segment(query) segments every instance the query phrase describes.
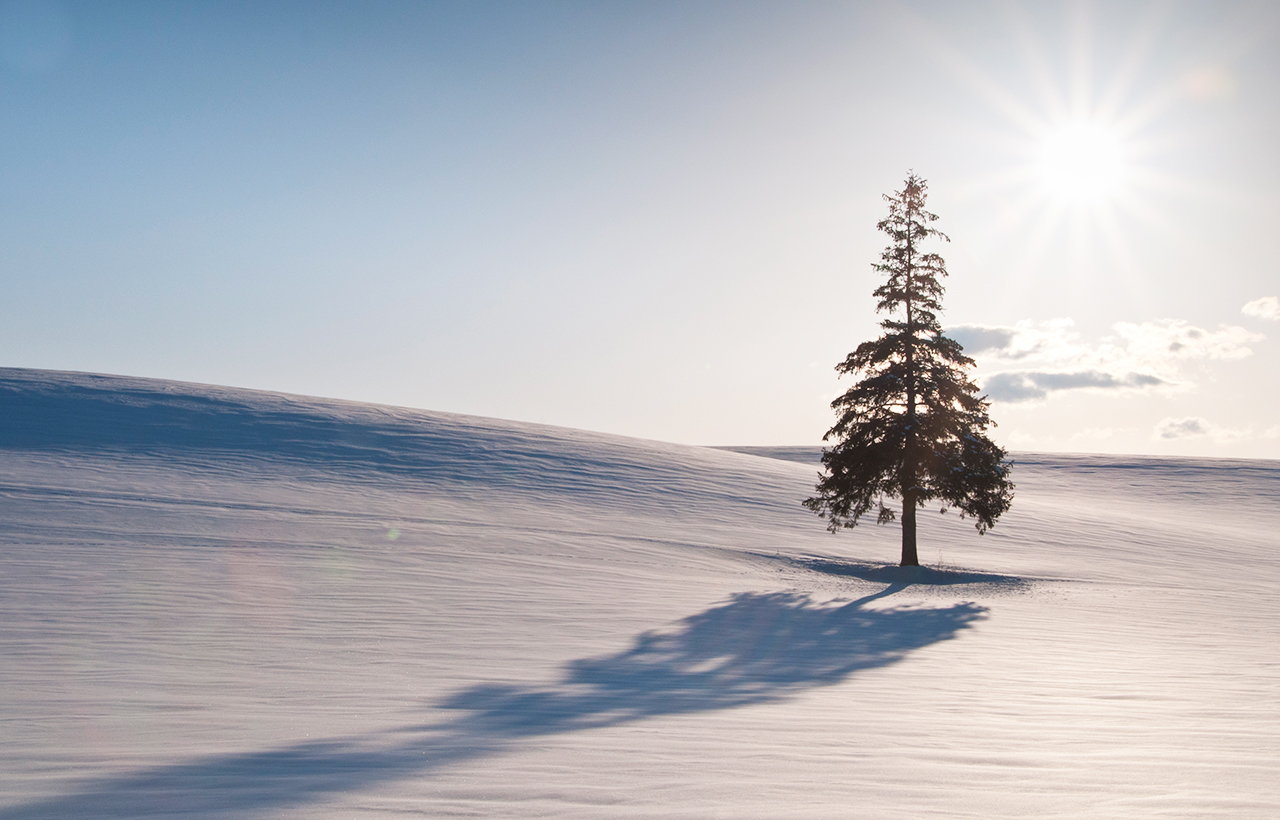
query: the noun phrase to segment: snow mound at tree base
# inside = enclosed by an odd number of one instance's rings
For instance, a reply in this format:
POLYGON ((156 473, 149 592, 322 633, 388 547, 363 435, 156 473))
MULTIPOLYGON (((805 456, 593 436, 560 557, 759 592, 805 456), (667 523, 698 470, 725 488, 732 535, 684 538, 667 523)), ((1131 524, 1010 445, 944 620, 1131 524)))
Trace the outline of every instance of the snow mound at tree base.
POLYGON ((856 578, 874 583, 892 585, 900 589, 915 586, 930 588, 963 587, 967 590, 981 590, 988 593, 1027 591, 1036 583, 1049 583, 1050 579, 1036 579, 950 567, 906 566, 878 564, 863 562, 800 557, 791 559, 793 563, 818 573, 856 578))

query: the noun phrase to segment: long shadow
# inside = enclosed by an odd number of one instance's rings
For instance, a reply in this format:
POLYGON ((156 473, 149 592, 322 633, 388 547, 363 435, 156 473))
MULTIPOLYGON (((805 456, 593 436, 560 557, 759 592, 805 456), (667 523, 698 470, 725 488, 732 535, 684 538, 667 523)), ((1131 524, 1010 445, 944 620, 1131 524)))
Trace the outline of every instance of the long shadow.
POLYGON ((113 820, 173 814, 217 818, 305 804, 333 794, 414 777, 517 746, 522 739, 625 724, 649 718, 712 711, 781 700, 818 687, 839 683, 858 671, 896 663, 912 651, 951 638, 985 614, 986 608, 968 602, 935 609, 869 608, 865 604, 908 586, 898 582, 876 594, 842 605, 819 605, 802 595, 745 593, 681 621, 674 630, 639 634, 631 648, 610 656, 580 659, 567 664, 561 679, 550 686, 480 685, 459 692, 436 705, 458 713, 454 720, 401 727, 395 730, 227 755, 213 755, 80 783, 73 793, 0 809, 0 820, 74 817, 113 820))

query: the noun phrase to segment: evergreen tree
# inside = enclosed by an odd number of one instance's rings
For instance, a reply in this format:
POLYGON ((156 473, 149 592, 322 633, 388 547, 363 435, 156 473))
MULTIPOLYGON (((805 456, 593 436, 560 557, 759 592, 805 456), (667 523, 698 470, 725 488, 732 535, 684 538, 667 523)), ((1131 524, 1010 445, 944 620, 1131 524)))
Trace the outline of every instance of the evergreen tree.
POLYGON ((862 378, 832 403, 838 419, 823 440, 836 442, 824 450, 817 495, 803 504, 827 520, 830 531, 853 526, 874 507, 880 524, 895 520, 895 512, 884 504, 885 495, 902 501, 902 566, 917 565, 916 509, 935 499, 973 519, 982 534, 1009 508, 1014 493, 1005 451, 987 438, 988 404, 966 372, 975 362, 963 354, 961 345, 943 335, 938 320, 944 289, 939 279, 947 274, 942 256, 921 251, 922 244, 931 239, 950 240, 930 225, 939 218, 926 210, 927 182, 910 172, 901 191, 885 196, 890 212, 876 227, 891 239, 874 269, 888 278, 873 294, 878 299, 877 312, 889 312, 880 338, 862 344, 835 368, 839 374, 858 374, 862 378))

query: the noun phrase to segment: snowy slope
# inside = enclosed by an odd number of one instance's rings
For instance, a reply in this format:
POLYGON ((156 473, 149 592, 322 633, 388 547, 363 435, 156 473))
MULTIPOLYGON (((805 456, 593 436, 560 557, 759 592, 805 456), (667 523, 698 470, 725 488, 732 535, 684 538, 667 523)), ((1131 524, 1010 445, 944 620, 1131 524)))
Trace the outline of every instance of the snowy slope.
POLYGON ((159 381, 36 371, 0 369, 0 820, 65 817, 723 817, 727 818, 1280 817, 1280 560, 1280 465, 1275 462, 1019 455, 1015 508, 984 538, 951 515, 924 518, 921 556, 936 568, 905 574, 894 567, 897 531, 869 526, 831 537, 799 504, 813 485, 812 451, 753 453, 686 447, 528 424, 159 381))

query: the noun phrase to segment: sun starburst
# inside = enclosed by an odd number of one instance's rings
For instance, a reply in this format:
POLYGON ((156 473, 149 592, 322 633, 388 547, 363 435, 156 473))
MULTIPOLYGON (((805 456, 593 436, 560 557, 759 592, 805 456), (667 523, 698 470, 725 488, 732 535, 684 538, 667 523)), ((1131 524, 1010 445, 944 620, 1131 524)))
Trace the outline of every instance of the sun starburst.
POLYGON ((1184 76, 1163 76, 1149 64, 1150 44, 1158 35, 1160 21, 1154 17, 1139 17, 1130 36, 1113 40, 1119 47, 1103 68, 1091 41, 1097 27, 1083 6, 1063 29, 1060 44, 1044 38, 1027 16, 1010 16, 1010 34, 1025 62, 1019 71, 1010 73, 1008 65, 985 67, 972 52, 962 53, 948 44, 946 36, 938 32, 934 52, 953 76, 983 103, 985 120, 973 119, 979 155, 996 158, 976 172, 964 186, 968 195, 994 199, 992 210, 1000 215, 991 237, 1009 250, 1011 268, 1033 279, 1035 272, 1064 265, 1083 283, 1093 277, 1120 275, 1119 284, 1130 274, 1131 287, 1139 287, 1135 228, 1160 235, 1169 244, 1195 254, 1191 238, 1173 225, 1167 205, 1178 194, 1216 195, 1173 173, 1160 157, 1162 148, 1179 143, 1166 115, 1184 101, 1199 101, 1211 91, 1229 87, 1221 70, 1189 84, 1184 76))

